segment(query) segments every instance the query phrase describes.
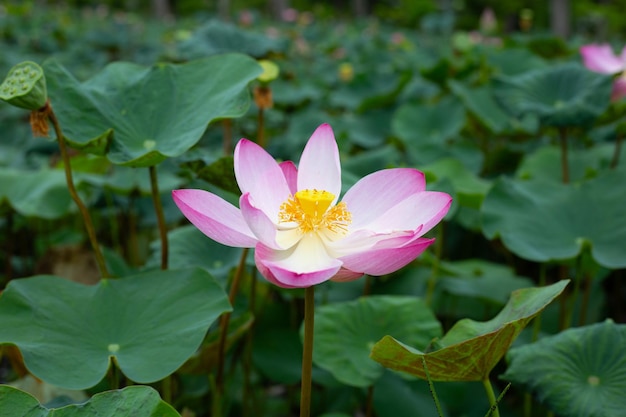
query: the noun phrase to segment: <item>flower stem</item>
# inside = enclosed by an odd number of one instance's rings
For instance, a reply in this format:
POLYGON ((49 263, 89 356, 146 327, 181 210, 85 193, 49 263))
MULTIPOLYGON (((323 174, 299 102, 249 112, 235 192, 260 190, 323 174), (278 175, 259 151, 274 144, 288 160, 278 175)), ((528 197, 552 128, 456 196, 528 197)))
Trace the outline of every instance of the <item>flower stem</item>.
POLYGON ((60 125, 56 116, 49 103, 47 105, 50 107, 48 117, 53 126, 58 142, 63 162, 66 180, 69 192, 73 200, 78 207, 83 219, 84 224, 102 277, 106 278, 110 276, 104 257, 98 243, 95 231, 89 212, 87 208, 79 196, 74 185, 70 161, 64 136, 63 136, 60 125))
POLYGON ((615 169, 619 163, 619 159, 621 151, 622 140, 623 136, 621 133, 618 133, 616 139, 614 151, 612 160, 610 166, 611 169, 615 169))
POLYGON ((490 381, 489 376, 487 376, 482 380, 490 405, 490 414, 494 417, 500 417, 497 402, 492 385, 490 381))
POLYGON ((261 106, 258 111, 258 127, 257 142, 260 146, 264 148, 266 147, 264 122, 264 110, 261 106))
POLYGON ((223 149, 224 155, 229 155, 232 151, 232 119, 225 119, 222 121, 223 135, 223 140, 222 138, 223 145, 223 149))
POLYGON ((425 298, 426 304, 430 306, 432 302, 432 300, 439 275, 440 260, 442 255, 443 244, 444 228, 445 223, 441 223, 437 229, 437 236, 434 247, 435 252, 432 266, 431 270, 431 274, 427 282, 427 286, 425 298))
POLYGON ((372 417, 373 413, 373 403, 374 391, 374 387, 375 386, 371 385, 367 388, 367 395, 366 406, 365 417, 372 417))
POLYGON ((422 355, 421 360, 422 358, 422 363, 424 371, 426 375, 429 387, 429 389, 433 398, 438 414, 439 417, 443 417, 443 414, 439 400, 435 390, 434 385, 430 376, 430 374, 427 367, 426 361, 426 357, 422 355))
POLYGON ((302 365, 301 386, 300 413, 300 417, 310 417, 311 397, 312 375, 313 334, 314 328, 314 308, 315 304, 314 295, 314 286, 310 286, 305 289, 305 301, 304 324, 304 340, 302 365))
MULTIPOLYGON (((220 336, 218 344, 218 356, 216 382, 216 392, 213 401, 216 402, 221 402, 224 394, 224 378, 225 356, 226 344, 228 333, 228 329, 231 313, 224 313, 220 319, 220 336)), ((232 281, 229 292, 229 301, 231 305, 233 305, 243 273, 249 248, 244 248, 237 268, 232 281)), ((218 415, 214 414, 214 417, 221 417, 218 415)), ((221 410, 221 407, 216 408, 221 410)))
POLYGON ((569 183, 570 177, 569 170, 568 157, 567 152, 568 154, 567 141, 567 129, 564 127, 559 128, 559 133, 561 149, 561 160, 562 176, 562 180, 565 184, 569 183))
POLYGON ((570 296, 569 302, 568 302, 563 323, 563 330, 567 329, 571 327, 575 308, 576 302, 579 297, 580 289, 582 280, 583 280, 581 255, 579 255, 576 260, 576 270, 574 278, 574 288, 573 292, 570 296))
POLYGON ((163 209, 160 197, 158 185, 156 166, 153 165, 149 167, 152 199, 157 219, 161 243, 161 270, 168 270, 169 244, 168 246, 167 228, 164 216, 163 209))

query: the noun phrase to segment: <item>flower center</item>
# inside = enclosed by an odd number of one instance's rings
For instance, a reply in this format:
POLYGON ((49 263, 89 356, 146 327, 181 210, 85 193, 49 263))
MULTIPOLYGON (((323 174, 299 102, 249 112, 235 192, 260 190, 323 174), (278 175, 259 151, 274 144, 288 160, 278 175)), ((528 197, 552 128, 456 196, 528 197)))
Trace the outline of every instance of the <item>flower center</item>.
POLYGON ((295 196, 291 196, 281 205, 279 215, 279 222, 296 222, 300 231, 303 234, 320 231, 325 229, 337 233, 343 233, 347 232, 347 227, 351 221, 351 215, 347 208, 346 204, 342 202, 330 208, 330 206, 335 197, 332 193, 313 189, 307 189, 296 192, 295 196))

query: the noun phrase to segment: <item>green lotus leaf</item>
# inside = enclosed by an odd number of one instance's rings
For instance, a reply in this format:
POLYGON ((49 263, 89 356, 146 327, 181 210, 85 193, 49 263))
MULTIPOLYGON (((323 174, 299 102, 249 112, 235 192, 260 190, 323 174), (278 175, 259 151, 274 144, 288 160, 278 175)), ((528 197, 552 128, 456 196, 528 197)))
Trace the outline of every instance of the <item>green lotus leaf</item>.
POLYGON ((507 111, 518 118, 529 114, 533 114, 539 117, 540 122, 543 126, 564 127, 585 127, 591 125, 595 119, 607 109, 610 102, 612 87, 612 77, 592 72, 578 64, 567 63, 543 69, 534 70, 512 77, 501 76, 494 79, 494 93, 497 100, 507 111))
POLYGON ((83 404, 70 405, 59 408, 50 408, 42 406, 36 398, 21 390, 5 385, 0 385, 0 407, 3 417, 97 417, 104 416, 127 417, 181 417, 174 408, 162 400, 156 390, 147 386, 132 386, 119 390, 102 392, 95 395, 83 404))
POLYGON ((486 60, 489 66, 493 68, 497 74, 506 75, 510 76, 548 67, 549 64, 542 58, 534 54, 527 49, 519 48, 494 48, 486 50, 485 54, 486 60))
POLYGON ((484 179, 479 177, 468 169, 462 162, 454 158, 445 158, 419 168, 426 173, 430 180, 439 181, 443 179, 448 179, 452 184, 457 195, 459 204, 478 209, 482 203, 483 199, 490 187, 490 182, 484 179))
POLYGON ((448 84, 453 93, 460 98, 471 113, 475 115, 477 119, 491 131, 495 133, 501 133, 505 131, 514 131, 518 130, 530 133, 536 133, 538 126, 537 119, 533 117, 523 117, 519 120, 506 113, 496 101, 493 94, 493 88, 489 85, 474 88, 470 88, 458 81, 450 79, 448 84))
POLYGON ((624 415, 624 394, 626 390, 626 325, 613 323, 610 319, 604 322, 583 327, 568 329, 556 335, 544 338, 537 342, 512 349, 507 356, 510 365, 502 378, 533 393, 557 415, 573 417, 620 417, 624 415))
MULTIPOLYGON (((201 267, 210 273, 221 282, 225 283, 229 273, 238 264, 241 257, 242 249, 226 246, 209 239, 194 226, 188 225, 174 229, 168 233, 169 251, 169 266, 174 269, 181 269, 189 267, 201 267)), ((146 264, 150 267, 156 267, 160 264, 161 254, 160 239, 152 243, 152 254, 146 264)))
POLYGON ((330 372, 339 381, 350 386, 363 387, 371 386, 385 371, 380 365, 369 358, 370 351, 375 342, 387 334, 393 334, 415 345, 425 348, 433 338, 439 337, 442 332, 441 326, 432 312, 420 298, 405 296, 369 296, 354 301, 324 305, 316 309, 313 360, 316 365, 330 372))
POLYGON ((427 368, 432 381, 480 381, 485 379, 503 356, 528 322, 538 314, 561 293, 569 281, 565 280, 543 288, 529 288, 514 291, 509 301, 496 317, 489 321, 479 322, 469 319, 463 319, 456 323, 443 338, 436 342, 437 351, 426 353, 401 342, 390 336, 386 336, 374 345, 371 354, 372 359, 393 370, 405 372, 426 380, 422 359, 426 360, 427 368))
MULTIPOLYGON (((92 176, 85 176, 84 181, 95 186, 111 190, 117 194, 124 195, 128 195, 138 193, 145 196, 151 195, 152 190, 149 170, 145 169, 138 169, 114 164, 106 175, 92 176)), ((160 164, 157 169, 158 187, 163 192, 170 190, 180 188, 184 181, 164 164, 160 164)))
POLYGON ((219 20, 212 20, 197 29, 189 38, 181 41, 178 45, 180 52, 180 56, 184 59, 194 59, 212 55, 233 52, 242 53, 257 57, 262 57, 273 51, 276 52, 282 52, 287 45, 286 39, 273 39, 262 34, 240 28, 230 23, 226 23, 219 20))
POLYGON ((484 200, 481 213, 484 235, 490 239, 499 237, 507 248, 522 258, 539 262, 571 259, 579 255, 586 247, 590 247, 592 257, 597 263, 608 268, 622 268, 626 266, 626 259, 623 249, 626 238, 626 217, 623 212, 626 205, 626 195, 617 184, 624 184, 626 180, 626 169, 612 171, 585 182, 565 185, 544 179, 522 181, 505 178, 498 179, 484 200))
POLYGON ((56 170, 24 171, 7 168, 0 168, 0 204, 5 202, 17 212, 24 216, 48 219, 55 219, 66 215, 74 208, 74 204, 68 191, 64 171, 56 170))
MULTIPOLYGON (((594 146, 593 148, 577 149, 571 149, 568 153, 569 177, 572 182, 579 181, 597 176, 602 170, 606 170, 609 167, 615 151, 615 145, 606 143, 594 146)), ((562 182, 561 161, 561 148, 554 146, 543 146, 533 153, 524 157, 516 171, 516 177, 522 179, 544 178, 557 182, 562 182)), ((626 158, 626 148, 621 149, 621 158, 626 158)))
POLYGON ((155 165, 167 158, 181 155, 198 142, 211 121, 220 118, 238 117, 244 114, 249 106, 250 100, 247 84, 260 74, 261 68, 252 58, 238 54, 226 54, 180 64, 158 64, 148 67, 126 62, 115 62, 106 66, 103 71, 82 84, 55 60, 47 61, 44 66, 47 75, 52 105, 63 129, 63 133, 71 146, 98 154, 106 154, 110 161, 116 164, 138 167, 155 165))
POLYGON ((515 290, 532 286, 532 281, 527 278, 517 276, 511 268, 501 264, 493 263, 478 259, 469 259, 461 261, 449 262, 442 261, 439 267, 442 275, 438 284, 443 291, 461 297, 469 297, 482 299, 495 304, 505 305, 511 292, 515 290))
POLYGON ((392 131, 410 147, 418 147, 424 144, 439 144, 454 137, 459 133, 465 122, 465 111, 463 105, 457 100, 451 97, 446 97, 434 105, 414 104, 405 104, 398 109, 392 120, 392 131))
POLYGON ((113 357, 123 373, 134 382, 147 383, 162 379, 176 370, 196 351, 212 322, 222 313, 231 310, 226 294, 207 272, 197 269, 146 273, 119 279, 103 279, 95 286, 87 286, 52 276, 39 276, 11 281, 0 298, 0 343, 11 343, 17 345, 23 356, 26 367, 37 377, 52 384, 69 389, 84 389, 95 385, 104 377, 113 357))

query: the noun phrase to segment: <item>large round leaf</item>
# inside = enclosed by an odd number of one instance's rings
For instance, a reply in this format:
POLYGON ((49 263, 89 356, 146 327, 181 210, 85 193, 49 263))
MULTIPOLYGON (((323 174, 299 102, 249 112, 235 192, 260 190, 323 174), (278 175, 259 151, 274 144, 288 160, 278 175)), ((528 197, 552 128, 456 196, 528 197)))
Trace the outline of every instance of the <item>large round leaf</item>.
POLYGON ((145 383, 157 381, 174 372, 196 351, 212 322, 222 313, 231 309, 225 293, 208 273, 197 269, 147 273, 119 279, 103 280, 95 286, 87 286, 52 276, 41 276, 11 281, 0 298, 0 343, 12 343, 18 346, 23 355, 26 366, 34 375, 47 382, 69 389, 83 389, 93 386, 103 378, 113 357, 126 377, 136 382, 145 383))
POLYGON ((63 172, 55 170, 25 171, 10 169, 0 169, 0 203, 6 202, 16 211, 22 215, 48 219, 58 218, 69 213, 74 204, 67 189, 67 183, 63 172))
MULTIPOLYGON (((171 268, 201 267, 209 272, 218 279, 221 283, 225 283, 229 273, 239 262, 243 249, 224 246, 208 238, 194 226, 189 225, 176 228, 168 233, 169 251, 169 264, 171 268)), ((161 258, 161 249, 160 240, 152 242, 153 251, 147 263, 148 266, 159 267, 161 258)))
MULTIPOLYGON (((577 149, 573 149, 568 152, 569 175, 570 181, 574 182, 579 181, 596 176, 604 169, 608 168, 614 155, 615 149, 615 144, 607 144, 598 144, 592 148, 577 149)), ((542 178, 552 180, 556 182, 562 182, 561 161, 561 149, 555 146, 542 146, 533 153, 524 157, 516 171, 516 177, 523 179, 542 178)), ((626 148, 623 148, 621 154, 621 158, 626 158, 626 148)))
POLYGON ((177 46, 180 51, 180 56, 184 59, 192 59, 229 52, 236 52, 248 54, 257 57, 265 56, 272 51, 277 52, 282 52, 288 43, 283 39, 277 39, 268 37, 261 33, 256 33, 242 28, 235 25, 217 20, 211 20, 197 29, 190 37, 181 41, 177 46))
POLYGON ((249 105, 249 94, 246 88, 247 84, 261 73, 261 68, 252 58, 238 54, 226 54, 180 64, 159 64, 149 67, 126 62, 115 62, 105 67, 103 71, 82 84, 55 60, 44 63, 52 105, 63 128, 63 133, 72 146, 95 153, 106 154, 113 163, 134 166, 153 166, 168 157, 179 156, 198 142, 212 119, 239 117, 245 113, 249 105))
POLYGON ((534 70, 512 77, 499 77, 494 80, 494 94, 503 107, 517 117, 521 117, 528 114, 536 114, 544 126, 564 127, 587 126, 606 110, 610 102, 612 87, 612 78, 608 76, 592 72, 577 64, 567 63, 543 69, 534 70))
POLYGON ((161 400, 157 391, 150 387, 144 386, 132 386, 119 390, 103 392, 95 395, 88 401, 82 404, 71 405, 60 408, 47 408, 39 404, 38 400, 24 391, 8 386, 0 385, 0 409, 3 417, 99 417, 104 416, 127 417, 176 417, 180 416, 172 406, 161 400))
POLYGON ((422 300, 416 297, 398 296, 372 296, 361 298, 355 301, 325 305, 317 309, 315 318, 314 347, 313 359, 315 364, 329 371, 341 382, 351 386, 364 387, 370 386, 382 375, 384 370, 380 365, 369 358, 369 354, 374 343, 386 334, 392 334, 424 349, 433 338, 440 336, 442 332, 441 326, 432 312, 422 300))
POLYGON ((507 131, 521 130, 530 133, 535 133, 538 127, 536 118, 530 117, 526 117, 519 120, 506 113, 496 101, 493 94, 493 88, 489 85, 474 88, 470 88, 458 81, 451 79, 448 84, 453 93, 461 99, 470 112, 474 114, 491 132, 500 133, 507 131))
POLYGON ((536 343, 519 347, 511 350, 508 356, 510 364, 502 378, 524 387, 534 393, 558 415, 573 417, 620 417, 624 415, 624 395, 626 388, 626 325, 618 325, 609 320, 602 323, 567 330, 554 336, 544 338, 536 343))
POLYGON ((427 379, 423 363, 424 359, 432 381, 480 381, 485 379, 503 356, 528 322, 538 314, 561 293, 569 281, 565 280, 543 288, 530 288, 514 291, 508 303, 494 319, 481 323, 470 319, 463 319, 456 323, 443 338, 435 343, 438 350, 428 353, 423 352, 399 341, 391 336, 386 336, 374 345, 371 355, 373 359, 389 369, 406 372, 423 379, 427 379))
POLYGON ((406 104, 399 108, 395 114, 392 121, 392 131, 399 137, 410 147, 417 147, 427 144, 443 144, 444 141, 451 139, 459 133, 465 122, 465 111, 463 106, 458 100, 448 97, 433 105, 415 104, 406 104))
POLYGON ((585 246, 590 246, 592 255, 595 261, 608 268, 622 268, 626 266, 626 258, 623 251, 626 240, 626 217, 623 212, 626 205, 626 195, 618 184, 626 184, 626 170, 616 170, 594 179, 582 183, 566 185, 544 180, 523 181, 501 178, 497 181, 485 198, 482 209, 483 234, 491 239, 499 236, 506 247, 522 258, 540 262, 570 259, 579 255, 585 246))

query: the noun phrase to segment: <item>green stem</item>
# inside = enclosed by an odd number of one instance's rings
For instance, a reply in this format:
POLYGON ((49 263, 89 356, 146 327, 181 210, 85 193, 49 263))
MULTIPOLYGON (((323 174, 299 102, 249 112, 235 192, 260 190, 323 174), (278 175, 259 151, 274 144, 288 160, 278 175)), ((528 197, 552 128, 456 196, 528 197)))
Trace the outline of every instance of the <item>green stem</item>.
POLYGON ((84 224, 102 277, 106 278, 110 276, 104 257, 98 243, 94 227, 88 210, 76 191, 74 184, 70 161, 64 136, 63 136, 59 122, 51 106, 50 106, 48 117, 53 126, 58 142, 63 162, 66 180, 69 192, 73 200, 78 207, 83 219, 84 224))
POLYGON ((374 386, 370 385, 367 390, 366 410, 365 415, 367 417, 372 417, 373 413, 373 402, 374 386))
MULTIPOLYGON (((221 410, 221 406, 216 405, 215 403, 221 403, 224 392, 224 378, 225 358, 226 344, 228 333, 228 329, 231 313, 224 313, 220 319, 220 336, 218 344, 218 359, 216 381, 216 390, 214 398, 214 411, 216 406, 221 410)), ((249 248, 244 248, 237 268, 233 277, 229 292, 229 301, 231 305, 233 305, 243 273, 249 248)), ((218 414, 213 413, 213 417, 220 417, 222 413, 218 414)))
POLYGON ((579 326, 584 326, 586 322, 587 314, 589 306, 590 295, 592 286, 592 276, 588 272, 585 276, 585 285, 583 297, 579 317, 579 326))
POLYGON ((616 139, 616 141, 612 160, 610 166, 611 170, 612 169, 616 168, 619 162, 619 157, 620 157, 623 134, 618 133, 616 139))
MULTIPOLYGON (((504 396, 511 386, 511 383, 508 383, 502 391, 501 393, 496 400, 496 405, 500 403, 504 396)), ((490 417, 494 410, 494 409, 493 405, 488 411, 485 417, 490 417)))
POLYGON ((262 107, 260 107, 258 111, 258 127, 257 142, 261 147, 265 148, 266 146, 264 127, 264 111, 262 107))
POLYGON ((230 155, 232 151, 232 119, 225 119, 222 121, 223 133, 223 149, 224 155, 230 155))
POLYGON ((310 286, 305 289, 305 301, 304 324, 304 339, 301 382, 300 417, 310 417, 312 376, 312 365, 313 343, 314 321, 314 309, 315 305, 314 294, 314 286, 310 286))
POLYGON ((497 400, 491 383, 488 376, 482 380, 490 405, 490 412, 493 417, 500 417, 497 400))
POLYGON ((426 362, 426 358, 423 354, 421 358, 422 360, 423 368, 426 375, 429 387, 429 389, 433 398, 438 414, 439 417, 443 417, 443 414, 440 403, 430 376, 427 366, 426 362))
POLYGON ((161 243, 161 270, 167 270, 168 268, 169 249, 167 233, 167 228, 164 216, 162 204, 159 192, 157 175, 156 166, 153 165, 149 167, 152 200, 155 210, 161 243))
POLYGON ((564 127, 560 127, 559 131, 561 150, 561 160, 562 176, 562 180, 565 184, 569 183, 570 178, 569 169, 568 158, 567 135, 567 129, 564 127))
MULTIPOLYGON (((255 415, 255 406, 256 400, 251 381, 252 359, 254 332, 255 327, 254 321, 246 334, 243 368, 244 376, 244 397, 243 401, 244 413, 243 412, 244 417, 255 415)), ((257 269, 254 269, 250 280, 249 310, 252 317, 256 317, 256 287, 257 283, 256 274, 257 269)))
POLYGON ((6 283, 12 279, 13 275, 13 269, 12 265, 15 248, 15 244, 14 242, 15 236, 13 236, 13 228, 14 212, 11 210, 9 210, 6 216, 7 239, 6 244, 6 254, 5 275, 6 283))
POLYGON ((571 327, 576 302, 579 296, 582 278, 582 271, 581 260, 582 256, 578 256, 576 260, 576 270, 574 280, 574 288, 573 292, 570 297, 564 319, 563 324, 563 330, 571 327))
POLYGON ((431 274, 428 280, 425 298, 426 304, 430 306, 431 304, 435 289, 438 280, 439 274, 439 265, 442 253, 443 244, 444 228, 444 223, 441 223, 437 229, 437 237, 434 248, 435 254, 433 260, 433 264, 431 270, 431 274))
POLYGON ((166 403, 171 404, 172 402, 172 375, 169 375, 163 379, 162 382, 161 392, 162 398, 166 403))
MULTIPOLYGON (((533 342, 537 341, 541 330, 542 314, 538 314, 533 320, 533 324, 531 340, 533 342)), ((524 397, 523 413, 524 417, 529 417, 532 415, 533 401, 531 394, 525 392, 524 397)), ((545 263, 541 263, 539 273, 539 286, 542 287, 546 285, 546 275, 547 267, 545 263)))

